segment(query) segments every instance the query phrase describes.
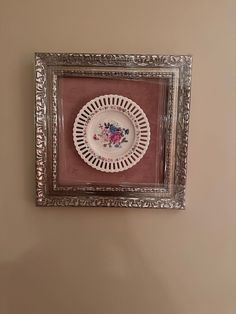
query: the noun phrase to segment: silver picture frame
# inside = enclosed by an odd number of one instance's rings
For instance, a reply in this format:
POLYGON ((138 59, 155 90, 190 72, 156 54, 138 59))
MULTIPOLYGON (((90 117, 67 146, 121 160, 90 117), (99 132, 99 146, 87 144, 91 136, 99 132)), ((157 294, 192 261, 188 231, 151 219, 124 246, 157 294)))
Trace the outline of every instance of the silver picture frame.
POLYGON ((150 55, 128 54, 103 54, 81 53, 35 53, 35 82, 36 86, 35 119, 36 204, 38 206, 65 206, 108 207, 159 208, 185 209, 185 196, 187 173, 187 159, 191 90, 191 79, 192 57, 188 55, 150 55), (163 183, 158 185, 126 184, 109 185, 105 184, 91 184, 87 181, 77 185, 58 185, 58 106, 59 100, 58 89, 58 78, 65 76, 70 77, 87 77, 112 79, 117 78, 125 80, 147 80, 162 79, 168 82, 168 94, 165 112, 162 118, 162 128, 164 136, 163 168, 164 172, 163 183))

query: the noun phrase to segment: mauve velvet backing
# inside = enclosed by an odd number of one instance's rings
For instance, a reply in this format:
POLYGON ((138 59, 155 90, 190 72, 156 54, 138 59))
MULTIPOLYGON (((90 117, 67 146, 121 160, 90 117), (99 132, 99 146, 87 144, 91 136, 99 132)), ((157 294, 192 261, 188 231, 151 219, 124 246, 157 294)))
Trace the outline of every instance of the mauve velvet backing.
POLYGON ((65 77, 59 79, 59 121, 58 125, 59 129, 58 154, 59 154, 58 167, 58 186, 76 185, 83 183, 122 184, 129 183, 133 184, 148 183, 152 184, 154 183, 158 184, 163 182, 163 152, 162 148, 163 136, 160 127, 160 118, 163 113, 166 95, 166 81, 161 79, 153 80, 134 80, 90 78, 69 78, 65 77), (85 163, 78 154, 74 146, 72 133, 74 121, 79 111, 86 103, 94 98, 106 94, 115 94, 124 96, 129 98, 138 104, 144 111, 149 121, 151 132, 151 140, 147 151, 144 156, 136 165, 129 169, 118 173, 107 173, 96 170, 85 163))

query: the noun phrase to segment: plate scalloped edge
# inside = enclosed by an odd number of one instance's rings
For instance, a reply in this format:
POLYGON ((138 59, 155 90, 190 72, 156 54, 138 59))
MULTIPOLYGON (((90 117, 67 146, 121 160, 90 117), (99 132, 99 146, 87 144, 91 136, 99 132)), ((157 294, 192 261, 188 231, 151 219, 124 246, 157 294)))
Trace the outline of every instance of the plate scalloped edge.
MULTIPOLYGON (((76 150, 85 163, 97 170, 112 173, 123 171, 132 167, 138 163, 143 157, 148 149, 151 133, 149 123, 145 113, 134 101, 124 96, 118 95, 110 94, 108 95, 102 95, 95 98, 86 103, 81 109, 77 115, 73 127, 73 139, 76 150), (122 113, 130 119, 134 127, 135 133, 135 142, 125 155, 113 158, 107 158, 103 156, 99 156, 91 147, 88 142, 87 137, 87 127, 90 122, 98 113, 105 112, 109 109, 115 111, 122 113)), ((113 148, 117 145, 121 145, 121 141, 117 144, 117 142, 112 142, 110 139, 109 144, 113 148)), ((123 140, 124 142, 124 134, 122 134, 123 140)), ((101 139, 100 133, 98 138, 101 139)), ((119 139, 121 139, 121 135, 119 135, 119 139)))

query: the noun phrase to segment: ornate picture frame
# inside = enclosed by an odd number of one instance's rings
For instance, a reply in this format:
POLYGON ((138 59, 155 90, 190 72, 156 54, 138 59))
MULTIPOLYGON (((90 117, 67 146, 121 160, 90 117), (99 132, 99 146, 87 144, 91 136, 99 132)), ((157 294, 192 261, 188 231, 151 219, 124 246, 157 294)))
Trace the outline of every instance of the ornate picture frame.
POLYGON ((35 140, 36 162, 36 206, 134 207, 143 208, 162 208, 185 209, 185 197, 187 166, 188 132, 189 128, 191 81, 192 56, 187 55, 148 55, 114 54, 62 53, 35 53, 36 100, 35 105, 35 140), (73 143, 73 124, 81 108, 94 98, 103 95, 121 95, 135 101, 146 115, 150 125, 151 135, 149 146, 143 158, 130 169, 114 173, 105 173, 91 167, 79 156, 73 143))

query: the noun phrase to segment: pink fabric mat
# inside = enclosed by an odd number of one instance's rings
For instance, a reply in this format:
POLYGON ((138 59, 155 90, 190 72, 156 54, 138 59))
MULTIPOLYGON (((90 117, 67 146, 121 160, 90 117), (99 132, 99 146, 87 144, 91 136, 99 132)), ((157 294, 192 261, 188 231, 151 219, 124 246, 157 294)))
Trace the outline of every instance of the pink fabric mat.
POLYGON ((86 182, 97 183, 117 184, 128 183, 134 184, 145 183, 163 183, 163 153, 161 149, 163 139, 163 135, 160 129, 160 118, 163 113, 166 97, 166 81, 162 79, 150 80, 129 80, 90 78, 59 78, 59 121, 58 125, 59 129, 58 151, 59 155, 58 168, 58 185, 64 186, 69 185, 75 185, 86 182), (144 111, 149 121, 151 132, 151 140, 147 151, 143 158, 134 166, 127 170, 116 173, 105 173, 92 168, 84 162, 78 154, 74 146, 72 132, 74 120, 82 107, 89 101, 94 98, 106 94, 118 94, 129 98, 138 104, 144 111))

